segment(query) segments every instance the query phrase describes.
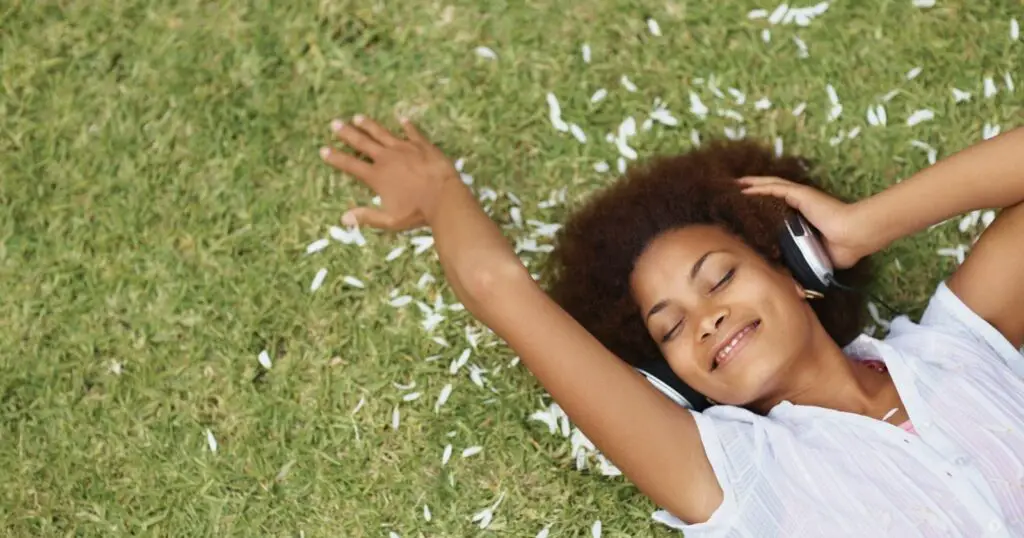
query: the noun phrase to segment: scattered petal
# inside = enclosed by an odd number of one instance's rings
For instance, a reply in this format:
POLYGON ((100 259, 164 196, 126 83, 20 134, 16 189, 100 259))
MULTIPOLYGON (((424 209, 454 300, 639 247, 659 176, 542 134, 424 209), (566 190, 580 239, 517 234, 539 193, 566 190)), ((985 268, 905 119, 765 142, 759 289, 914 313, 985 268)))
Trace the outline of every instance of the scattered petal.
POLYGON ((776 25, 781 23, 789 8, 788 4, 782 3, 769 15, 768 20, 769 24, 776 25))
POLYGON ((467 458, 479 454, 483 451, 483 446, 472 446, 463 450, 461 454, 461 458, 467 458))
POLYGON ((983 140, 987 140, 999 135, 1001 131, 1000 126, 986 123, 983 128, 983 140))
POLYGON ((466 348, 460 355, 457 359, 453 360, 450 366, 450 374, 455 375, 468 361, 471 355, 472 351, 470 348, 466 348))
POLYGON ((775 137, 774 144, 774 148, 776 157, 783 157, 783 139, 780 137, 775 137))
POLYGON ((267 350, 264 350, 259 353, 258 358, 258 363, 266 369, 270 369, 272 367, 272 363, 271 359, 267 350))
POLYGON ((1015 86, 1012 78, 1010 72, 1006 72, 1004 75, 1004 82, 1006 89, 1010 92, 1014 92, 1015 86))
POLYGON ((453 389, 453 385, 451 383, 447 383, 442 389, 435 404, 434 409, 435 413, 447 402, 451 394, 453 389))
POLYGON ((320 268, 317 272, 314 277, 313 281, 311 282, 310 289, 311 291, 315 291, 319 289, 322 285, 329 271, 325 268, 320 268))
POLYGON ((498 57, 494 50, 484 46, 480 46, 475 49, 475 52, 479 57, 492 60, 496 60, 498 57))
POLYGON ((541 531, 539 531, 535 538, 548 538, 549 536, 551 526, 549 525, 544 527, 541 531))
POLYGON ((997 89, 991 77, 984 77, 983 83, 984 89, 984 98, 990 98, 997 94, 997 89))
POLYGON ((991 210, 987 210, 982 214, 981 218, 984 228, 988 228, 994 221, 996 217, 995 212, 991 210))
POLYGON ((585 43, 581 48, 582 57, 584 62, 589 64, 591 61, 591 47, 585 43))
POLYGON ((357 288, 365 288, 365 284, 361 281, 352 276, 343 276, 343 282, 348 285, 357 288))
POLYGON ((422 393, 418 392, 412 392, 414 393, 410 393, 403 396, 403 401, 408 402, 416 400, 420 398, 422 393))
POLYGON ((1009 34, 1011 41, 1015 41, 1019 40, 1020 32, 1020 26, 1018 20, 1015 18, 1010 20, 1010 29, 1009 34))
POLYGON ((594 165, 594 170, 599 173, 604 173, 609 171, 610 167, 608 163, 604 161, 600 161, 594 165))
POLYGON ((660 36, 662 35, 661 31, 660 26, 656 20, 652 18, 648 18, 647 23, 650 33, 655 36, 660 36))
POLYGON ((808 48, 805 42, 800 38, 796 36, 793 36, 793 40, 798 49, 798 58, 805 58, 809 57, 809 53, 808 48))
POLYGON ((583 130, 578 125, 574 123, 570 123, 569 126, 570 132, 575 139, 582 144, 587 142, 587 137, 583 130))
POLYGON ((914 112, 908 117, 907 122, 907 126, 914 126, 925 121, 928 121, 934 118, 934 111, 927 109, 922 109, 914 112))
POLYGON ((765 43, 770 43, 771 39, 771 33, 769 29, 765 28, 766 29, 762 29, 761 34, 762 41, 765 43))
POLYGON ((748 19, 752 20, 761 19, 768 17, 768 11, 764 9, 755 9, 750 11, 747 15, 748 19))
POLYGON ((386 255, 385 260, 389 262, 395 260, 405 252, 406 248, 404 247, 397 247, 392 250, 386 255))
POLYGON ((906 80, 912 80, 916 78, 922 71, 922 67, 918 66, 913 68, 907 72, 905 76, 906 80))
POLYGON ((429 273, 424 273, 417 282, 416 287, 422 290, 426 286, 431 283, 436 281, 435 277, 429 273))
POLYGON ((737 104, 743 105, 746 100, 746 96, 739 89, 729 87, 727 90, 733 97, 737 104))
POLYGON ((355 415, 365 405, 366 401, 365 397, 361 397, 360 400, 355 407, 350 413, 350 415, 355 415))
POLYGON ((398 406, 395 406, 392 413, 391 426, 393 430, 397 430, 399 426, 400 422, 400 411, 398 406))
POLYGON ((756 110, 767 110, 771 108, 772 104, 770 100, 766 97, 762 97, 762 98, 755 102, 754 106, 756 110))
POLYGON ((567 123, 561 118, 561 110, 557 98, 553 93, 549 92, 546 96, 547 102, 549 106, 549 118, 554 128, 561 132, 568 132, 569 128, 567 123))
POLYGON ((419 255, 434 246, 434 240, 433 236, 418 236, 410 238, 410 242, 415 246, 414 255, 419 255))
POLYGON ((637 86, 625 75, 621 75, 620 82, 625 89, 630 92, 637 92, 637 86))
POLYGON ((689 92, 690 108, 690 112, 702 119, 706 118, 709 112, 709 110, 703 103, 698 95, 691 91, 689 92))
POLYGON ((594 94, 591 96, 590 100, 593 104, 601 101, 607 97, 608 92, 605 88, 601 88, 596 90, 594 94))
POLYGON ((591 534, 592 538, 601 538, 602 534, 602 525, 601 520, 596 520, 593 524, 591 528, 591 534))
POLYGON ((447 444, 444 449, 442 457, 442 466, 445 466, 449 461, 451 457, 452 453, 452 448, 453 448, 451 444, 447 444))
POLYGON ((953 96, 956 103, 967 101, 971 100, 971 93, 964 91, 954 87, 952 91, 953 96))
POLYGON ((432 515, 430 510, 426 503, 423 507, 423 516, 425 520, 425 521, 430 522, 432 518, 432 515))
POLYGON ((626 161, 623 157, 619 157, 617 160, 617 169, 620 174, 625 174, 627 169, 626 161))
POLYGON ((801 102, 793 109, 792 114, 795 116, 799 116, 805 111, 807 104, 806 102, 801 102))
POLYGON ((218 449, 218 443, 211 430, 206 428, 206 436, 209 450, 214 453, 216 453, 218 449))
POLYGON ((935 6, 936 2, 935 0, 912 0, 912 6, 920 8, 930 8, 935 6))
POLYGON ((321 251, 326 248, 329 244, 329 239, 319 239, 307 245, 306 252, 308 254, 312 254, 321 251))

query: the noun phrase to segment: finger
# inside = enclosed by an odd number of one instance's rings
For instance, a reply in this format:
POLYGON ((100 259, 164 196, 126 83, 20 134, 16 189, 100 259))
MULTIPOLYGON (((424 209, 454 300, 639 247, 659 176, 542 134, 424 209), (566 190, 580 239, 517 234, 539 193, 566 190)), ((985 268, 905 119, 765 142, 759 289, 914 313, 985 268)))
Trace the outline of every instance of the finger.
POLYGON ((342 223, 349 226, 355 226, 366 225, 375 228, 390 230, 398 228, 398 219, 378 209, 366 207, 358 207, 349 210, 342 216, 342 223))
POLYGON ((428 140, 408 118, 403 117, 399 119, 407 138, 411 141, 422 143, 429 144, 428 140))
POLYGON ((377 157, 383 149, 383 146, 366 134, 360 128, 350 125, 346 125, 338 119, 331 122, 331 127, 337 137, 348 146, 357 151, 373 159, 377 157))
POLYGON ((802 210, 804 199, 799 189, 790 186, 779 184, 769 184, 767 185, 747 187, 742 192, 749 195, 754 195, 771 196, 777 198, 783 199, 789 206, 798 211, 802 210))
POLYGON ((353 123, 358 127, 364 131, 378 143, 385 147, 390 147, 399 142, 399 139, 393 135, 390 131, 379 124, 375 121, 362 115, 356 115, 353 119, 353 123))
POLYGON ((333 167, 341 171, 349 174, 364 182, 369 181, 369 177, 372 167, 370 164, 352 155, 323 146, 320 150, 320 155, 322 159, 333 167))
POLYGON ((793 182, 774 176, 747 176, 738 179, 737 181, 744 185, 753 186, 758 186, 762 185, 783 183, 784 184, 794 184, 793 182))

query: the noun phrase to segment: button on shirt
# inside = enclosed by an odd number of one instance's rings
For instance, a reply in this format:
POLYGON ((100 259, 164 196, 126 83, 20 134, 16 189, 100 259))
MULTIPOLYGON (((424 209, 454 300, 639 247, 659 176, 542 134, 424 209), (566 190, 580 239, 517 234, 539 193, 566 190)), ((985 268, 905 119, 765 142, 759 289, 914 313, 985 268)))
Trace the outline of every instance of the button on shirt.
POLYGON ((677 520, 668 523, 684 531, 687 538, 710 537, 857 537, 873 536, 914 537, 1024 537, 1024 357, 999 332, 973 312, 943 283, 938 286, 919 324, 901 316, 893 321, 885 341, 862 335, 845 349, 849 355, 878 357, 885 362, 918 434, 914 435, 888 423, 852 413, 782 402, 764 417, 733 406, 716 406, 694 415, 704 447, 724 494, 724 501, 707 522, 687 526, 677 520))

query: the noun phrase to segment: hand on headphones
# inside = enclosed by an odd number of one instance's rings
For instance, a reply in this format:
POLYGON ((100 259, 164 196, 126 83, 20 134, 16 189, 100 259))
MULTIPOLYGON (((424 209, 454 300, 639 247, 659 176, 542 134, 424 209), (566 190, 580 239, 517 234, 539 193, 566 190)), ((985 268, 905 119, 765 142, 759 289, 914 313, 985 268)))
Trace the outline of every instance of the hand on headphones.
POLYGON ((861 216, 856 205, 843 202, 811 186, 799 184, 777 177, 761 177, 749 176, 737 180, 744 186, 743 193, 753 195, 766 195, 783 199, 791 207, 800 213, 820 234, 823 246, 827 249, 833 264, 837 269, 849 268, 862 258, 878 250, 871 240, 870 228, 861 222, 861 216))

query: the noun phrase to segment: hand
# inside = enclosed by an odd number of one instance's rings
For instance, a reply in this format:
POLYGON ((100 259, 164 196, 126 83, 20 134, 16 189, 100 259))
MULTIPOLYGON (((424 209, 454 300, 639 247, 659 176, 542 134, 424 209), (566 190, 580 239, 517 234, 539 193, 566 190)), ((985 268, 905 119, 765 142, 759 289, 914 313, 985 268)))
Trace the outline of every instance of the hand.
POLYGON ((333 167, 353 176, 371 188, 381 199, 381 208, 359 207, 347 211, 341 219, 344 224, 353 226, 361 224, 392 231, 401 231, 428 225, 445 185, 451 181, 463 185, 452 163, 406 119, 401 120, 406 137, 401 139, 371 119, 356 115, 351 126, 336 120, 330 126, 338 138, 347 146, 366 157, 370 162, 342 151, 326 147, 320 149, 321 157, 333 167))
POLYGON ((805 219, 820 232, 822 241, 835 267, 839 269, 849 268, 862 258, 880 250, 881 246, 875 244, 870 228, 863 221, 859 206, 843 202, 811 186, 799 184, 776 177, 745 177, 738 180, 744 186, 743 193, 751 195, 766 195, 784 199, 788 205, 803 215, 805 219))

